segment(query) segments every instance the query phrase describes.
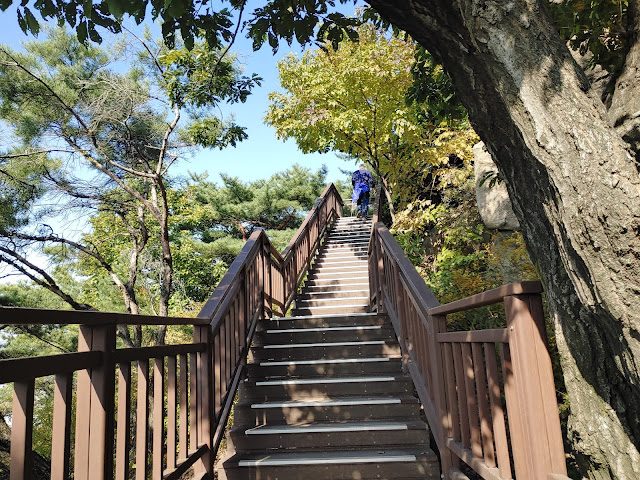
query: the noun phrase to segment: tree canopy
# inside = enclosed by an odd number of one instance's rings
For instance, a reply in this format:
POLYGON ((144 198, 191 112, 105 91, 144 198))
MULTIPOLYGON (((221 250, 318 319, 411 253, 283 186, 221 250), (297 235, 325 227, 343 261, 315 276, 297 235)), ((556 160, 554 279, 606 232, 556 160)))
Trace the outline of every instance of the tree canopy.
POLYGON ((391 35, 368 22, 356 28, 359 40, 355 42, 345 41, 336 50, 328 42, 319 48, 306 50, 300 59, 291 54, 278 64, 280 83, 285 93, 272 92, 266 122, 276 128, 276 135, 282 139, 293 138, 303 152, 326 152, 332 150, 346 154, 345 158, 365 162, 382 178, 388 181, 388 190, 393 190, 393 200, 405 203, 424 187, 424 180, 430 172, 448 163, 450 153, 464 156, 476 136, 469 130, 464 111, 449 90, 448 77, 424 50, 416 49, 415 43, 399 34, 391 35), (421 64, 416 67, 416 56, 421 64))

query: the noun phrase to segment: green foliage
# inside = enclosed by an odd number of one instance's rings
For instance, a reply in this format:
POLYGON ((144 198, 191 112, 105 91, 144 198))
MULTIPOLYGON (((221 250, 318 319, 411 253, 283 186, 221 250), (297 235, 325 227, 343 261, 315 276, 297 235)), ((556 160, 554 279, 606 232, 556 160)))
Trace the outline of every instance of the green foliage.
MULTIPOLYGON (((222 148, 247 138, 243 128, 217 117, 215 107, 218 103, 245 101, 253 86, 259 84, 259 76, 241 76, 232 57, 222 58, 223 53, 200 42, 191 49, 170 50, 160 44, 115 45, 110 51, 86 44, 62 29, 49 30, 45 41, 27 42, 23 53, 0 46, 0 117, 7 125, 9 140, 20 145, 0 155, 0 183, 6 188, 0 198, 0 211, 4 214, 0 229, 0 261, 60 295, 75 308, 93 307, 108 310, 166 314, 172 287, 171 242, 181 242, 180 235, 171 231, 173 219, 166 220, 181 207, 172 203, 180 197, 171 192, 168 170, 186 149, 204 146, 222 148), (75 216, 86 216, 92 232, 68 239, 49 226, 75 216), (57 266, 49 271, 27 260, 38 250, 57 266), (123 48, 127 48, 133 59, 124 69, 117 63, 123 48)), ((186 253, 175 263, 180 269, 182 292, 190 302, 202 300, 203 295, 189 279, 186 253)), ((203 259, 196 278, 215 284, 221 272, 213 274, 214 260, 209 256, 203 259)), ((185 248, 195 251, 189 241, 184 241, 185 248)))
POLYGON ((208 243, 212 254, 220 258, 227 264, 232 261, 242 247, 246 239, 257 229, 263 229, 276 240, 277 244, 284 247, 324 189, 327 170, 325 166, 315 172, 295 164, 286 171, 274 174, 271 178, 247 183, 238 178, 221 175, 221 185, 199 179, 191 188, 195 196, 190 208, 191 213, 179 228, 190 231, 203 242, 208 243))
POLYGON ((307 50, 301 58, 291 55, 279 63, 280 81, 285 93, 270 93, 271 103, 266 118, 267 123, 276 127, 276 134, 282 139, 294 138, 302 152, 340 151, 347 159, 365 162, 379 175, 388 181, 395 201, 403 205, 416 195, 416 186, 421 190, 424 178, 435 168, 447 164, 449 155, 469 156, 471 143, 478 137, 468 128, 466 113, 453 96, 451 82, 444 72, 423 49, 418 49, 413 41, 398 34, 391 36, 370 22, 357 27, 359 42, 344 42, 336 49, 328 45, 321 49, 307 50))
MULTIPOLYGON (((102 27, 115 34, 121 31, 121 19, 130 16, 139 24, 149 15, 153 20, 161 23, 164 40, 169 47, 173 47, 177 37, 182 38, 186 47, 192 50, 198 37, 204 36, 208 44, 214 48, 218 48, 235 37, 234 21, 241 22, 247 6, 246 0, 222 0, 217 7, 202 0, 163 2, 144 0, 123 1, 119 0, 81 1, 77 0, 36 1, 31 7, 45 20, 52 19, 76 29, 76 33, 82 42, 89 40, 100 43, 102 39, 97 28, 102 27)), ((247 22, 248 35, 252 38, 256 49, 266 42, 276 51, 279 38, 284 38, 290 46, 294 39, 303 44, 316 40, 336 43, 347 37, 353 39, 357 36, 353 28, 354 20, 337 13, 329 13, 328 9, 335 6, 335 0, 307 1, 274 0, 263 2, 263 6, 254 8, 247 22)), ((39 30, 38 21, 27 4, 23 2, 17 8, 17 20, 22 30, 36 35, 39 30)), ((0 9, 5 10, 13 4, 13 0, 0 0, 0 9)), ((338 0, 342 4, 356 3, 352 0, 338 0)))
MULTIPOLYGON (((438 203, 428 200, 415 200, 397 215, 392 231, 405 252, 417 268, 441 303, 447 303, 512 282, 538 278, 528 257, 521 234, 517 231, 510 234, 487 231, 482 223, 476 206, 473 168, 468 164, 459 168, 450 168, 439 177, 440 194, 438 203)), ((504 315, 500 307, 491 307, 449 316, 449 330, 466 330, 504 326, 504 315)))
POLYGON ((621 71, 624 62, 629 36, 627 20, 628 0, 569 0, 557 1, 549 0, 548 4, 562 38, 568 41, 570 46, 582 55, 591 54, 590 62, 592 66, 599 65, 608 71, 616 74, 621 71))

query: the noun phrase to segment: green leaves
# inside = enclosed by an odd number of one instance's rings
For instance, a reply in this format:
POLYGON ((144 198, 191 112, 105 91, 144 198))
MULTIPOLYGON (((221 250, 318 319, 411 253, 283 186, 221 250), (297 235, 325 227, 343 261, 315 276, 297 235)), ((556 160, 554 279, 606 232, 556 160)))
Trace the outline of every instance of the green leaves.
POLYGON ((592 66, 599 65, 606 70, 615 74, 621 70, 624 63, 628 41, 632 37, 631 26, 627 20, 628 0, 564 0, 559 2, 549 0, 548 4, 562 38, 566 40, 573 49, 579 51, 581 55, 592 54, 590 61, 592 66))

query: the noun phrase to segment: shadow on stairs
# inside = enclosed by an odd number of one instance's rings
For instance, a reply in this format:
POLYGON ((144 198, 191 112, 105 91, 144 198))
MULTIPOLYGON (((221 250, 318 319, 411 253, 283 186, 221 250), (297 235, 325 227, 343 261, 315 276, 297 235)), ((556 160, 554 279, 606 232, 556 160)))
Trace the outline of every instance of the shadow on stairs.
POLYGON ((352 218, 341 218, 333 226, 318 253, 301 293, 297 297, 293 317, 263 319, 255 335, 246 377, 239 390, 239 400, 235 407, 234 426, 227 434, 227 453, 218 464, 218 479, 302 480, 339 479, 440 479, 440 469, 437 457, 430 448, 428 426, 420 419, 420 406, 410 377, 402 372, 400 350, 389 318, 369 312, 367 258, 370 221, 352 218))

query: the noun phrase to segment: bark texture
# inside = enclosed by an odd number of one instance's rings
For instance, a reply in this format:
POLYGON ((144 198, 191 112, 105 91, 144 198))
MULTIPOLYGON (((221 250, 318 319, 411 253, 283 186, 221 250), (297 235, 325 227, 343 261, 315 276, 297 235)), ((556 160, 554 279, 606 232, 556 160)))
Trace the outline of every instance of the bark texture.
POLYGON ((640 479, 639 438, 640 390, 639 386, 640 330, 640 177, 626 145, 613 127, 604 105, 560 39, 542 3, 532 0, 409 0, 401 3, 389 0, 367 0, 388 20, 408 32, 442 63, 451 76, 459 96, 468 110, 474 127, 493 155, 504 177, 531 256, 543 280, 557 334, 571 407, 570 436, 586 476, 596 479, 640 479))
POLYGON ((626 56, 624 68, 616 83, 611 105, 609 112, 612 121, 618 132, 631 147, 637 162, 640 162, 640 0, 630 0, 628 4, 628 31, 629 50, 626 56))

